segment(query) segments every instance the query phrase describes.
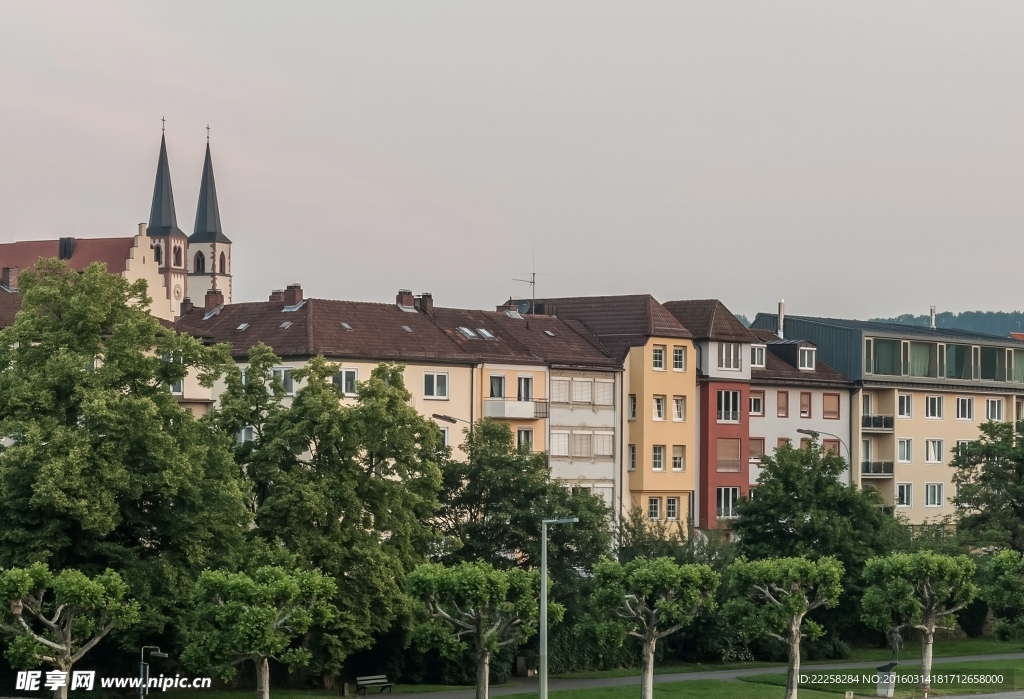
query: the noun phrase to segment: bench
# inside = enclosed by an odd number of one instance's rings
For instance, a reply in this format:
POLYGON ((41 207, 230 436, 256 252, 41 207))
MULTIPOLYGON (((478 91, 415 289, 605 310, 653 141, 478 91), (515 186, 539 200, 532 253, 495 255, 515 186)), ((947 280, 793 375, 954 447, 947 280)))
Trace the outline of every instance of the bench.
POLYGON ((393 689, 394 683, 388 682, 387 675, 376 675, 374 676, 362 676, 356 678, 356 694, 358 694, 361 688, 365 696, 368 692, 369 687, 379 688, 379 693, 383 694, 385 687, 391 694, 393 689))

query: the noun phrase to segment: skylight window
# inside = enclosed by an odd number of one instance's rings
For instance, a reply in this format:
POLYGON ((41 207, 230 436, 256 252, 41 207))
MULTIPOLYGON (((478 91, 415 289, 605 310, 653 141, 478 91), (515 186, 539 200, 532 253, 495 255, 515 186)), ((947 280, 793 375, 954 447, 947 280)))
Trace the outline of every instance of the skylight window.
POLYGON ((505 313, 508 317, 515 319, 522 319, 522 315, 518 311, 510 310, 506 310, 505 313))
POLYGON ((477 334, 471 329, 467 327, 458 327, 458 331, 462 334, 469 339, 478 339, 477 334))
POLYGON ((352 330, 352 329, 351 325, 346 322, 342 322, 341 324, 344 329, 348 330, 352 330))
POLYGON ((303 300, 298 303, 293 305, 287 305, 282 308, 282 312, 294 312, 298 310, 305 304, 306 300, 303 300))
POLYGON ((411 327, 407 325, 403 325, 405 326, 402 326, 405 331, 409 333, 412 333, 413 331, 411 327))
POLYGON ((545 330, 544 333, 549 336, 551 337, 555 337, 555 335, 552 331, 548 330, 545 330))
POLYGON ((236 329, 236 331, 242 331, 248 328, 250 324, 246 323, 241 323, 236 329))
POLYGON ((495 335, 488 330, 483 328, 478 328, 477 331, 479 335, 485 339, 495 339, 495 335))
POLYGON ((292 325, 292 322, 288 321, 284 321, 279 327, 282 329, 286 329, 292 325))

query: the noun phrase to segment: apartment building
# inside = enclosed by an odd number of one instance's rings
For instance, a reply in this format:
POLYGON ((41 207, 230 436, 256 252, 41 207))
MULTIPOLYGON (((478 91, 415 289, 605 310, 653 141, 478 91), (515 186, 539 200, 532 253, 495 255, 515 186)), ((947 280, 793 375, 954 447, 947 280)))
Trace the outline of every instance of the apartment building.
POLYGON ((695 458, 697 446, 696 421, 691 411, 697 400, 696 373, 693 363, 694 348, 692 336, 659 302, 649 295, 574 297, 511 301, 501 308, 518 309, 526 316, 545 314, 569 321, 576 321, 596 338, 614 360, 622 366, 622 379, 615 402, 622 407, 622 449, 625 472, 624 483, 617 509, 624 512, 635 506, 643 509, 651 520, 687 522, 696 512, 696 477, 695 458))
MULTIPOLYGON (((754 488, 760 475, 760 458, 784 443, 797 445, 819 434, 823 450, 833 450, 849 463, 853 387, 848 379, 819 358, 814 344, 805 340, 786 340, 769 331, 750 329, 755 340, 750 353, 751 375, 748 411, 750 418, 749 457, 749 483, 754 488)), ((851 483, 852 473, 848 470, 841 475, 844 483, 851 483)))
MULTIPOLYGON (((914 525, 952 514, 954 490, 949 463, 957 444, 978 438, 981 421, 1021 419, 1024 408, 1024 341, 959 330, 853 320, 790 316, 783 320, 784 337, 806 339, 816 344, 817 355, 852 381, 854 388, 851 416, 851 444, 854 483, 875 489, 914 525)), ((753 325, 760 329, 777 331, 778 315, 759 314, 753 325)))

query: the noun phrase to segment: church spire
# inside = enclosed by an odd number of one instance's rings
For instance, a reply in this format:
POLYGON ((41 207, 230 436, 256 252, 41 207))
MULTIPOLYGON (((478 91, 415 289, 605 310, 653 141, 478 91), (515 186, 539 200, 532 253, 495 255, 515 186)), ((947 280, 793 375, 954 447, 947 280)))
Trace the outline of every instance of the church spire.
POLYGON ((177 226, 165 139, 162 133, 160 150, 150 217, 147 229, 147 236, 184 236, 184 234, 177 226))
POLYGON ((189 243, 209 243, 213 242, 226 243, 232 242, 222 232, 209 141, 207 144, 194 232, 189 238, 189 243))

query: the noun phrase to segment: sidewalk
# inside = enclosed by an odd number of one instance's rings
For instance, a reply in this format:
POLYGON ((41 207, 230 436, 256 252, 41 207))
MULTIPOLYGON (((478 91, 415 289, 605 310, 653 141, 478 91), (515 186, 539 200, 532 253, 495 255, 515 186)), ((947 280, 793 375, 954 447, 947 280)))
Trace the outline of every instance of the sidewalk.
MULTIPOLYGON (((741 677, 765 674, 785 673, 788 668, 784 665, 770 667, 664 674, 655 674, 654 684, 710 679, 731 681, 741 677)), ((597 679, 566 679, 550 678, 549 691, 588 689, 606 687, 639 685, 641 680, 638 676, 597 679)), ((537 678, 514 678, 518 685, 491 688, 489 693, 491 697, 518 695, 536 695, 540 692, 537 678)), ((934 658, 933 665, 991 660, 1013 660, 1024 659, 1024 653, 966 656, 934 658)), ((398 693, 393 696, 422 699, 474 699, 475 689, 466 689, 431 693, 409 694, 398 693)), ((875 668, 886 663, 875 661, 865 662, 804 665, 813 671, 875 668)), ((1006 693, 985 695, 973 695, 972 699, 977 699, 983 696, 987 699, 1024 699, 1024 690, 1006 693)), ((957 697, 947 697, 944 699, 964 699, 957 697)))

